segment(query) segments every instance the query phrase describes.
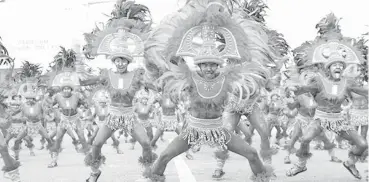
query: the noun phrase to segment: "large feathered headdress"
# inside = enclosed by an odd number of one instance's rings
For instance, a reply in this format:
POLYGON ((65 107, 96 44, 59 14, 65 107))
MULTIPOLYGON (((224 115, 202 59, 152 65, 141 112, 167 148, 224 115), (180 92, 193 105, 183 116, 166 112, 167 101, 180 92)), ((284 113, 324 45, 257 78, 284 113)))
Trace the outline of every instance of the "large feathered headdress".
POLYGON ((196 63, 200 63, 206 58, 211 58, 218 63, 222 63, 226 59, 231 59, 245 63, 256 62, 261 68, 274 63, 276 56, 271 49, 266 43, 268 42, 268 37, 262 25, 254 20, 235 15, 231 16, 225 13, 213 14, 209 16, 207 9, 202 6, 197 6, 189 4, 178 11, 170 15, 163 19, 160 25, 159 24, 145 43, 145 63, 147 79, 152 79, 154 80, 169 69, 170 61, 173 56, 186 56, 193 57, 196 63))
POLYGON ((91 33, 84 34, 87 45, 84 46, 84 52, 86 57, 90 59, 98 55, 104 55, 113 60, 118 57, 122 57, 133 62, 135 57, 142 57, 144 48, 143 42, 146 38, 151 28, 152 21, 149 9, 145 5, 136 4, 132 1, 119 0, 115 6, 115 8, 111 14, 112 16, 110 20, 101 28, 97 28, 91 33))
POLYGON ((9 55, 8 51, 5 46, 4 46, 2 42, 1 37, 0 38, 0 65, 11 65, 13 63, 13 59, 9 57, 9 55))
POLYGON ((13 73, 14 75, 14 59, 9 56, 9 53, 7 49, 3 43, 2 44, 1 37, 0 38, 0 65, 8 65, 10 66, 4 80, 0 83, 0 95, 4 96, 5 97, 10 97, 17 94, 19 83, 16 82, 19 81, 15 79, 13 73))
POLYGON ((345 65, 352 64, 360 64, 365 62, 365 46, 363 46, 363 40, 357 40, 353 38, 345 37, 342 35, 341 30, 339 24, 339 19, 332 13, 321 20, 316 26, 318 30, 318 35, 315 40, 310 42, 306 42, 302 45, 294 50, 295 59, 296 65, 300 67, 307 66, 311 64, 315 64, 322 63, 327 68, 332 64, 336 62, 340 62, 345 65))

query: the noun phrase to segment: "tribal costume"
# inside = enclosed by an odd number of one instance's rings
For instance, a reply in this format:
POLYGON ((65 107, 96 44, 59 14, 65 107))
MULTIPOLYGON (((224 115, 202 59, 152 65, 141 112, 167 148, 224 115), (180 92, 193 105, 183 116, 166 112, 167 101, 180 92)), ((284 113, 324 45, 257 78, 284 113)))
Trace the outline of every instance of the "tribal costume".
POLYGON ((164 92, 171 94, 171 98, 174 103, 178 103, 186 98, 188 111, 186 117, 187 125, 179 136, 175 138, 163 152, 153 166, 152 170, 146 171, 146 175, 153 181, 165 181, 164 173, 167 163, 175 157, 191 148, 207 145, 223 150, 229 150, 237 153, 247 158, 254 174, 252 178, 253 181, 269 181, 272 176, 272 169, 262 164, 256 150, 252 148, 238 136, 232 132, 239 120, 228 119, 233 113, 240 112, 249 116, 250 120, 259 121, 259 109, 255 103, 259 95, 259 91, 269 77, 266 65, 275 62, 271 58, 275 57, 266 43, 268 39, 261 25, 254 21, 236 16, 230 17, 231 6, 223 1, 215 1, 199 0, 197 1, 190 1, 181 9, 165 18, 153 33, 146 43, 147 52, 146 66, 147 70, 146 79, 154 79, 164 73, 158 80, 159 85, 164 84, 164 92), (175 56, 179 57, 188 56, 194 58, 195 65, 199 66, 200 71, 193 71, 185 64, 174 65, 169 60, 175 56), (217 68, 225 63, 225 59, 235 59, 244 62, 243 65, 230 65, 220 70, 217 68), (218 47, 217 38, 222 40, 223 45, 218 47), (202 39, 202 44, 195 39, 202 39), (238 107, 241 102, 244 107, 238 107), (226 110, 228 114, 221 114, 226 110))
POLYGON ((365 61, 359 49, 358 42, 354 39, 342 36, 340 28, 338 24, 338 19, 332 14, 330 14, 320 21, 316 26, 319 30, 319 35, 309 46, 297 53, 301 55, 302 59, 311 60, 312 64, 318 64, 321 70, 311 80, 306 86, 291 86, 288 90, 294 91, 295 95, 301 95, 305 93, 311 93, 317 105, 314 117, 314 121, 308 130, 308 134, 303 136, 300 148, 296 154, 299 158, 299 162, 287 172, 287 176, 293 176, 307 170, 306 165, 307 159, 311 157, 309 150, 309 145, 310 141, 321 133, 325 129, 333 132, 352 143, 353 145, 349 152, 349 159, 343 163, 344 167, 356 178, 361 179, 361 175, 354 165, 359 158, 366 155, 366 151, 368 147, 367 141, 357 133, 347 120, 341 113, 342 109, 340 105, 354 93, 367 97, 368 93, 367 88, 355 87, 350 80, 342 77, 342 73, 348 64, 360 64, 365 61))
MULTIPOLYGON (((7 144, 3 134, 1 130, 0 133, 0 154, 2 158, 4 165, 2 169, 5 173, 8 178, 13 182, 21 182, 20 178, 19 169, 20 163, 12 158, 9 153, 7 144)), ((4 110, 8 107, 6 103, 4 103, 6 97, 10 96, 10 95, 6 93, 10 90, 6 90, 8 89, 13 90, 8 87, 10 85, 4 86, 8 83, 1 83, 1 93, 0 97, 1 101, 0 105, 1 119, 5 119, 8 120, 9 113, 4 110)), ((1 63, 5 63, 6 62, 11 63, 14 65, 13 61, 15 61, 13 59, 9 57, 8 52, 6 48, 2 43, 0 38, 0 59, 1 63)), ((10 74, 12 74, 12 70, 11 69, 10 74)), ((9 84, 13 86, 15 85, 9 84)))
MULTIPOLYGON (((88 140, 88 144, 92 145, 98 133, 99 129, 104 127, 105 122, 109 114, 108 109, 109 111, 109 104, 111 101, 111 97, 110 99, 109 93, 105 88, 97 87, 96 86, 95 91, 92 92, 91 97, 89 100, 92 101, 91 106, 93 106, 91 109, 91 119, 95 121, 96 127, 92 135, 88 140)), ((113 142, 112 146, 116 149, 118 155, 119 154, 123 154, 123 152, 119 147, 120 142, 119 141, 115 136, 113 132, 110 138, 114 141, 113 142)))
POLYGON ((111 100, 108 111, 109 113, 104 126, 100 128, 98 136, 102 136, 95 139, 91 153, 85 158, 86 165, 90 166, 92 171, 87 181, 92 182, 96 182, 101 174, 100 167, 106 158, 101 153, 101 148, 110 135, 118 129, 125 129, 129 131, 142 147, 142 155, 139 159, 139 163, 146 167, 150 166, 157 157, 152 151, 149 138, 146 133, 145 129, 138 121, 134 110, 133 99, 137 91, 147 84, 143 82, 144 69, 137 69, 131 72, 126 71, 129 63, 135 62, 137 58, 143 58, 144 46, 143 42, 149 34, 151 27, 151 16, 147 7, 130 1, 118 1, 112 14, 113 16, 103 30, 97 30, 90 34, 86 34, 86 40, 89 44, 85 47, 87 57, 91 57, 98 55, 105 55, 116 65, 116 72, 109 70, 104 70, 100 76, 92 78, 82 82, 82 85, 91 85, 103 83, 107 87, 111 100), (134 43, 134 49, 130 48, 134 43))
POLYGON ((60 91, 53 95, 49 101, 49 108, 51 109, 54 105, 58 104, 58 116, 60 120, 58 126, 58 130, 55 143, 51 149, 51 163, 47 166, 51 168, 57 167, 57 163, 59 152, 60 154, 62 140, 65 134, 69 130, 74 130, 77 134, 80 141, 82 145, 82 148, 79 152, 86 154, 89 150, 84 134, 84 130, 82 128, 82 124, 80 120, 80 114, 78 111, 79 105, 88 105, 85 101, 85 97, 79 92, 80 80, 78 73, 76 72, 75 65, 76 62, 81 59, 79 52, 79 45, 75 45, 74 50, 68 50, 69 54, 65 55, 67 52, 63 47, 61 52, 55 57, 56 61, 64 61, 66 56, 71 56, 65 61, 67 62, 62 62, 62 71, 55 75, 51 81, 51 85, 54 89, 60 91))
MULTIPOLYGON (((289 130, 290 135, 291 139, 285 147, 286 147, 288 154, 285 158, 283 162, 290 165, 291 161, 289 157, 291 153, 295 152, 294 147, 296 141, 307 135, 308 129, 310 126, 314 125, 314 116, 316 109, 318 105, 313 96, 309 93, 301 94, 303 95, 294 96, 293 92, 285 94, 291 98, 287 104, 290 109, 297 109, 297 114, 295 118, 296 121, 289 130)), ((295 68, 290 70, 289 79, 286 81, 287 85, 294 85, 298 84, 307 85, 309 84, 310 79, 316 76, 317 68, 316 66, 312 65, 311 60, 302 60, 299 54, 299 50, 304 48, 310 43, 303 43, 300 47, 296 48, 293 52, 294 54, 295 68)), ((343 162, 335 156, 335 146, 328 138, 326 134, 326 130, 323 130, 320 135, 316 137, 322 140, 324 144, 324 149, 328 151, 332 162, 343 162)))
MULTIPOLYGON (((14 147, 15 155, 18 159, 20 148, 21 140, 27 136, 34 136, 39 133, 40 135, 47 140, 48 144, 47 148, 49 149, 52 145, 52 142, 45 129, 42 124, 42 121, 44 113, 41 102, 36 100, 37 95, 40 88, 41 78, 40 80, 41 74, 41 66, 33 64, 27 61, 23 63, 20 74, 20 77, 23 83, 19 86, 18 95, 22 96, 25 100, 21 105, 20 110, 21 108, 22 119, 26 124, 26 130, 19 134, 15 142, 14 147)), ((31 151, 31 155, 34 155, 33 150, 34 145, 28 147, 31 151)))

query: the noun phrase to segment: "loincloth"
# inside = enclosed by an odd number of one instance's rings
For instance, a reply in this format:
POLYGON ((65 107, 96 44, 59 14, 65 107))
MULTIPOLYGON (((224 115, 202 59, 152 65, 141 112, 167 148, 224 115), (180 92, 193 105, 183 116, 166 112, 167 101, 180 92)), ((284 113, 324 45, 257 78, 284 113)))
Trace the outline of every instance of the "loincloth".
POLYGON ((124 129, 129 132, 132 132, 134 124, 136 121, 136 115, 133 111, 133 109, 132 107, 128 107, 118 108, 113 106, 109 106, 109 110, 108 108, 109 114, 105 121, 105 125, 111 129, 111 130, 115 131, 119 129, 124 129))
POLYGON ((368 109, 350 109, 349 112, 349 118, 351 125, 355 126, 368 125, 368 109))
POLYGON ((314 118, 314 120, 319 121, 320 121, 320 124, 323 128, 333 132, 337 134, 341 132, 341 131, 345 131, 354 130, 354 126, 350 125, 349 121, 342 116, 341 113, 328 113, 318 110, 316 110, 314 118))
POLYGON ((202 145, 208 145, 211 147, 218 147, 222 149, 227 149, 227 143, 231 140, 230 133, 225 128, 223 124, 223 119, 222 117, 214 119, 202 119, 196 118, 190 115, 187 115, 187 126, 183 129, 182 133, 183 135, 183 139, 187 140, 189 145, 192 147, 199 147, 202 145))

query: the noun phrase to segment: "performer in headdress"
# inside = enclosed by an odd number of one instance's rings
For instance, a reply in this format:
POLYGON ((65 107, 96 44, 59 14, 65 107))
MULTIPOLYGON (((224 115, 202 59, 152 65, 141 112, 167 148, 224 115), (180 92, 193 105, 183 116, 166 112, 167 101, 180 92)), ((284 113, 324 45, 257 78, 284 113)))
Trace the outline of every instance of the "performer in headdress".
MULTIPOLYGON (((306 135, 309 127, 314 124, 314 117, 315 111, 318 105, 311 94, 307 93, 296 96, 291 91, 285 94, 291 96, 291 100, 287 104, 289 108, 293 109, 297 109, 298 113, 296 117, 296 123, 289 128, 290 132, 290 140, 285 147, 286 147, 288 153, 283 162, 287 164, 291 163, 290 156, 295 150, 294 146, 297 140, 301 138, 306 135)), ((312 60, 306 59, 306 55, 301 53, 301 50, 305 50, 311 46, 311 42, 305 42, 294 50, 293 51, 294 55, 295 67, 289 70, 289 78, 286 82, 287 87, 296 84, 307 85, 310 83, 310 79, 317 75, 318 69, 317 65, 312 64, 312 60)), ((335 156, 335 145, 328 138, 325 131, 316 137, 324 143, 324 149, 327 150, 331 158, 331 161, 341 163, 339 162, 343 162, 335 156)))
MULTIPOLYGON (((51 158, 52 160, 48 167, 51 168, 57 167, 58 156, 60 152, 61 148, 61 143, 65 133, 69 130, 75 130, 82 145, 82 149, 78 152, 81 152, 87 154, 90 148, 89 147, 84 136, 84 130, 80 121, 80 114, 77 110, 80 105, 87 105, 85 98, 79 91, 80 82, 78 74, 75 69, 75 64, 77 57, 72 56, 67 59, 63 62, 63 66, 61 72, 58 72, 52 80, 52 87, 58 91, 58 93, 54 94, 50 100, 49 99, 50 108, 57 104, 60 112, 60 118, 59 129, 57 133, 56 140, 51 150, 51 158)), ((62 49, 61 56, 68 56, 64 55, 66 51, 62 49)), ((68 53, 73 53, 73 50, 69 50, 68 53)), ((78 53, 78 46, 75 48, 78 53)))
MULTIPOLYGON (((106 89, 105 87, 96 87, 94 92, 92 92, 91 97, 89 100, 92 101, 92 105, 93 107, 91 109, 92 115, 91 115, 95 122, 97 126, 97 127, 88 142, 91 146, 92 145, 98 133, 99 129, 103 127, 105 122, 108 117, 109 113, 108 111, 111 100, 109 93, 106 89)), ((113 146, 116 150, 118 154, 123 154, 123 152, 119 147, 120 142, 119 141, 115 136, 113 132, 110 138, 113 140, 113 146)))
MULTIPOLYGON (((4 164, 4 167, 1 169, 7 174, 5 175, 13 181, 11 182, 21 182, 20 178, 19 169, 20 163, 12 158, 9 153, 8 148, 8 146, 4 137, 3 133, 0 130, 0 154, 4 164)), ((9 57, 8 52, 6 48, 2 43, 0 38, 0 62, 4 64, 5 63, 12 64, 14 65, 13 59, 9 57)), ((5 101, 4 92, 3 82, 1 85, 0 106, 1 111, 0 112, 5 114, 5 117, 0 119, 2 119, 9 120, 10 114, 6 114, 5 110, 7 106, 4 102, 5 101)), ((12 74, 12 72, 9 73, 12 74)))
POLYGON ((158 80, 159 83, 166 80, 164 91, 170 94, 173 102, 186 101, 187 114, 186 119, 187 125, 179 136, 174 139, 162 153, 153 166, 152 171, 146 171, 146 175, 153 181, 165 181, 164 172, 167 165, 170 160, 191 148, 198 147, 205 144, 224 150, 230 150, 247 158, 253 172, 252 181, 270 181, 273 175, 272 169, 268 166, 263 164, 254 148, 250 147, 246 142, 233 132, 239 120, 231 119, 222 114, 225 110, 230 114, 239 111, 249 116, 250 120, 260 121, 259 115, 260 111, 255 103, 259 95, 260 87, 264 86, 269 74, 266 65, 272 63, 275 56, 266 43, 268 38, 261 25, 251 20, 242 19, 237 16, 231 18, 230 13, 232 8, 223 1, 191 1, 180 10, 165 18, 153 33, 146 43, 146 57, 145 61, 147 70, 146 79, 154 79, 164 73, 158 80), (173 65, 169 60, 174 56, 180 57, 187 56, 192 57, 199 70, 193 71, 185 64, 173 65), (228 66, 218 69, 226 63, 226 59, 235 59, 245 63, 241 65, 228 66), (224 45, 219 47, 220 41, 216 42, 217 36, 224 39, 224 45), (244 107, 238 107, 241 101, 244 107), (202 39, 201 43, 196 41, 202 39))
POLYGON ((361 64, 364 60, 362 53, 356 46, 357 40, 342 36, 338 21, 334 14, 329 14, 317 24, 319 34, 309 47, 301 51, 301 54, 306 54, 305 59, 312 60, 312 64, 318 64, 321 71, 315 76, 311 80, 306 86, 291 86, 286 90, 294 91, 295 95, 301 95, 305 93, 310 93, 317 104, 317 108, 314 117, 315 122, 310 125, 306 134, 302 138, 301 145, 296 154, 300 160, 287 173, 288 176, 293 176, 298 174, 307 170, 306 165, 307 159, 311 157, 309 150, 309 144, 311 140, 320 134, 325 129, 333 132, 352 143, 353 145, 349 152, 349 159, 343 163, 344 167, 356 178, 361 179, 361 176, 355 165, 360 156, 364 156, 368 146, 367 142, 341 114, 342 109, 341 104, 354 93, 367 97, 368 95, 368 88, 356 87, 353 83, 342 76, 342 74, 347 65, 352 64, 361 64))
POLYGON ((104 126, 100 128, 93 144, 92 152, 85 159, 86 165, 90 166, 92 171, 87 181, 92 182, 96 182, 101 174, 100 165, 104 162, 105 158, 101 153, 101 149, 106 140, 117 130, 123 128, 127 129, 140 144, 142 147, 142 155, 139 159, 139 162, 146 167, 151 165, 157 157, 152 151, 149 139, 144 128, 138 121, 133 109, 133 99, 137 91, 145 85, 143 79, 144 69, 137 69, 133 71, 127 71, 128 64, 135 62, 137 58, 143 57, 144 50, 144 46, 143 42, 148 35, 151 28, 151 16, 147 7, 130 1, 118 1, 113 12, 113 16, 103 30, 94 32, 91 34, 86 34, 86 38, 88 42, 86 49, 87 58, 98 55, 106 55, 108 59, 114 63, 116 70, 103 70, 101 75, 82 82, 82 85, 90 85, 102 83, 107 87, 111 100, 108 110, 109 114, 105 122, 104 126))
MULTIPOLYGON (((41 68, 38 64, 33 64, 25 60, 22 65, 20 73, 19 73, 23 83, 19 86, 18 95, 22 96, 25 99, 21 106, 21 112, 24 122, 26 122, 27 129, 18 135, 14 145, 15 155, 18 159, 19 153, 21 140, 27 136, 34 136, 39 133, 43 138, 45 138, 48 143, 47 150, 52 146, 52 142, 46 130, 42 125, 42 121, 44 114, 44 110, 41 101, 36 101, 37 94, 39 90, 41 72, 41 68)), ((32 143, 32 146, 28 146, 33 154, 32 148, 33 150, 34 146, 32 143)))

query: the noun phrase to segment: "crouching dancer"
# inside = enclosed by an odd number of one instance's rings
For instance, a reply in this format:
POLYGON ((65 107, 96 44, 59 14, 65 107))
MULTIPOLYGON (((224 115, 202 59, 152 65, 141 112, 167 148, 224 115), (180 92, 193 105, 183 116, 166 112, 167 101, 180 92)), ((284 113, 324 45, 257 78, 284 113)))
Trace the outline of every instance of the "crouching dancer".
POLYGON ((82 81, 82 85, 92 85, 102 83, 106 86, 111 101, 108 107, 108 115, 103 126, 99 128, 98 133, 93 143, 92 152, 85 157, 85 164, 91 168, 91 172, 90 177, 85 181, 90 182, 96 182, 101 174, 100 167, 106 158, 101 153, 101 149, 106 140, 117 130, 122 129, 129 131, 135 139, 139 142, 142 147, 142 155, 139 159, 139 162, 146 167, 151 165, 157 157, 152 151, 149 138, 143 126, 139 123, 133 109, 133 99, 136 93, 145 83, 142 82, 144 72, 141 68, 134 71, 128 71, 127 68, 129 64, 135 61, 135 58, 139 58, 143 56, 143 38, 147 34, 151 25, 136 17, 142 17, 151 18, 147 16, 148 9, 145 6, 136 4, 133 6, 123 4, 126 3, 133 3, 128 1, 116 6, 118 9, 114 11, 125 11, 119 13, 115 13, 117 17, 115 17, 105 29, 91 36, 92 38, 85 47, 88 54, 93 56, 101 54, 106 55, 115 65, 116 70, 103 70, 101 75, 97 77, 82 81), (133 50, 128 47, 134 43, 135 49, 133 50), (119 9, 118 7, 126 7, 129 9, 119 9), (139 10, 131 10, 128 8, 138 8, 139 10), (132 12, 128 15, 124 12, 132 12), (130 17, 121 16, 119 15, 127 15, 130 17))
POLYGON ((242 100, 250 100, 250 116, 255 118, 259 111, 258 105, 252 105, 252 100, 258 97, 260 86, 264 85, 269 76, 264 66, 266 62, 271 63, 275 56, 270 52, 265 40, 261 41, 262 28, 257 24, 249 20, 244 19, 235 21, 230 18, 228 14, 216 12, 216 6, 220 5, 225 8, 221 3, 208 3, 212 9, 205 13, 198 13, 204 11, 202 6, 193 4, 183 7, 186 9, 173 14, 171 18, 165 19, 148 40, 146 46, 151 48, 147 50, 148 56, 153 56, 153 59, 145 59, 148 72, 145 78, 152 79, 158 73, 162 65, 167 64, 169 69, 157 81, 160 86, 164 80, 164 92, 169 93, 174 103, 185 102, 187 110, 186 121, 187 125, 182 132, 168 146, 161 154, 150 170, 145 172, 146 177, 151 181, 165 181, 164 173, 167 165, 173 158, 185 152, 190 148, 197 148, 202 145, 208 145, 212 147, 216 147, 220 150, 230 150, 248 159, 253 174, 252 181, 269 182, 274 175, 272 167, 264 165, 260 159, 256 150, 246 143, 243 139, 227 129, 229 121, 223 119, 224 108, 231 102, 238 103, 242 100), (188 56, 194 58, 194 62, 198 67, 199 71, 193 71, 185 64, 175 65, 168 61, 172 56, 188 56), (228 58, 245 60, 244 65, 230 66, 222 69, 218 68, 223 65, 228 58), (217 36, 224 38, 223 46, 219 46, 217 36), (203 44, 193 45, 196 38, 202 39, 203 44), (251 44, 260 47, 253 51, 247 46, 251 44), (170 39, 163 42, 162 37, 167 37, 170 39), (166 55, 157 55, 166 50, 166 55), (249 24, 245 28, 241 25, 249 24), (252 36, 244 32, 252 33, 252 36), (261 36, 255 39, 255 35, 261 36), (154 44, 161 46, 150 46, 154 44), (156 73, 154 67, 158 68, 156 73), (155 60, 156 64, 150 61, 155 60))

